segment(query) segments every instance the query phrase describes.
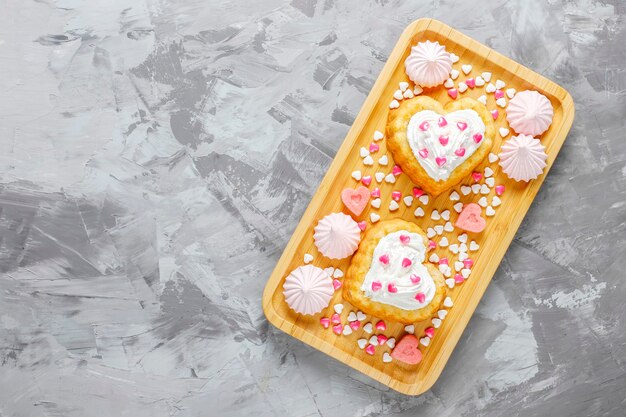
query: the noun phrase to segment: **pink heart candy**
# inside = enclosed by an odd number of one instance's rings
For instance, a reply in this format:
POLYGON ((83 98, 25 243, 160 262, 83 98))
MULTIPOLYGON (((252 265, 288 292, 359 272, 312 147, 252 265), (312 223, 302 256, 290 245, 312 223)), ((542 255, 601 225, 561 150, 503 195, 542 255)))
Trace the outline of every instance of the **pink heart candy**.
POLYGON ((464 267, 470 269, 468 268, 472 268, 474 261, 470 258, 465 258, 467 259, 463 260, 464 267))
POLYGON ((425 192, 421 189, 417 187, 413 187, 412 193, 415 198, 417 198, 421 197, 424 193, 425 192))
POLYGON ((441 265, 449 265, 449 262, 447 257, 442 257, 441 259, 440 257, 438 264, 441 265))
POLYGON ((436 157, 435 160, 438 166, 441 167, 447 162, 447 159, 444 157, 436 157))
POLYGON ((477 133, 473 135, 473 139, 475 143, 481 143, 479 142, 483 139, 483 135, 479 133, 477 133))
POLYGON ((399 191, 393 191, 391 194, 392 199, 396 201, 399 201, 401 199, 402 195, 403 194, 399 191))
POLYGON ((499 115, 499 111, 496 109, 491 111, 492 118, 496 121, 499 115))
POLYGON ((378 151, 379 149, 379 145, 375 143, 371 143, 369 147, 369 151, 372 153, 374 153, 378 151))
POLYGON ((421 281, 421 277, 418 276, 414 274, 412 274, 411 276, 410 274, 410 279, 413 284, 417 284, 421 281))
POLYGON ((437 243, 431 240, 429 240, 428 245, 429 249, 431 249, 431 250, 436 248, 437 247, 437 243))
POLYGON ((394 167, 392 169, 392 174, 397 177, 397 176, 401 175, 403 171, 402 170, 400 166, 396 165, 394 165, 394 167))
POLYGON ((501 98, 504 97, 504 92, 501 90, 496 90, 494 94, 494 96, 496 100, 501 98))
POLYGON ((428 337, 432 339, 434 336, 435 329, 433 327, 429 327, 424 330, 424 334, 428 337))
POLYGON ((341 288, 342 287, 342 283, 338 279, 334 279, 333 282, 334 291, 335 290, 337 290, 341 288))
POLYGON ((338 335, 340 335, 342 333, 343 327, 341 324, 337 324, 332 327, 334 333, 338 335))
POLYGON ((447 120, 442 116, 443 117, 439 117, 438 122, 438 126, 443 127, 447 125, 447 120))
POLYGON ((461 147, 454 151, 455 155, 456 155, 460 157, 464 156, 466 149, 462 147, 461 147))
POLYGON ((375 353, 375 349, 374 345, 369 344, 365 349, 365 352, 370 355, 374 355, 375 353))
POLYGON ((451 88, 452 89, 448 89, 447 93, 452 99, 456 99, 458 97, 458 93, 457 89, 451 88))
POLYGON ((458 121, 460 122, 457 122, 457 126, 459 130, 463 131, 467 128, 468 124, 462 121, 458 121))
POLYGON ((505 186, 503 185, 498 185, 495 187, 495 191, 498 196, 500 196, 504 193, 505 189, 505 186))
POLYGON ((399 237, 400 242, 405 245, 410 243, 410 236, 402 234, 399 237))
POLYGON ((473 172, 472 174, 472 178, 473 178, 475 182, 479 182, 482 178, 483 177, 482 173, 478 172, 473 172))
POLYGON ((439 141, 442 146, 446 146, 447 145, 449 141, 449 137, 445 136, 440 136, 439 139, 439 141))
POLYGON ((320 320, 320 324, 326 329, 328 329, 330 325, 330 319, 326 317, 322 317, 320 320))
POLYGON ((455 283, 460 284, 464 282, 464 278, 461 274, 457 273, 456 273, 454 277, 454 279, 455 283))
POLYGON ((365 231, 365 230, 367 226, 367 222, 365 221, 361 221, 357 223, 358 226, 361 231, 365 231))
POLYGON ((423 158, 427 158, 429 153, 428 150, 429 149, 424 148, 420 150, 419 149, 418 154, 423 158))
POLYGON ((372 287, 372 291, 377 292, 375 291, 379 291, 382 287, 382 283, 378 281, 373 281, 371 287, 372 287))
POLYGON ((419 125, 419 129, 423 131, 425 131, 429 129, 429 125, 428 121, 424 121, 419 125))
POLYGON ((388 338, 388 337, 382 334, 378 334, 377 336, 378 342, 379 345, 383 345, 387 342, 388 338))
POLYGON ((476 84, 475 83, 475 79, 473 78, 469 78, 465 80, 465 84, 469 87, 471 88, 475 88, 476 84))
POLYGON ((410 267, 412 265, 412 261, 408 258, 403 258, 402 262, 402 266, 405 268, 410 267))
POLYGON ((381 193, 379 188, 377 187, 372 190, 371 195, 373 198, 377 198, 381 196, 381 193))
POLYGON ((407 364, 414 365, 418 364, 422 359, 422 354, 419 348, 419 342, 418 338, 414 335, 410 334, 405 334, 402 338, 396 345, 391 354, 392 358, 399 361, 407 364))
POLYGON ((381 331, 385 331, 387 327, 384 321, 381 320, 377 322, 375 326, 377 330, 381 331))
POLYGON ((344 204, 355 216, 359 216, 363 211, 368 203, 370 197, 370 193, 367 187, 360 186, 356 189, 348 188, 344 189, 341 194, 341 199, 344 204))
POLYGON ((479 233, 483 231, 486 226, 486 221, 481 215, 482 211, 481 207, 475 203, 469 203, 464 206, 455 223, 455 226, 459 228, 470 232, 479 233))
POLYGON ((421 292, 418 292, 415 297, 416 300, 420 303, 424 303, 425 299, 425 294, 421 292))
POLYGON ((356 331, 360 326, 361 322, 357 320, 349 323, 349 327, 353 330, 356 331))
POLYGON ((382 264, 387 265, 389 262, 389 256, 388 254, 384 254, 379 257, 379 260, 382 264))
POLYGON ((372 181, 372 177, 368 175, 362 177, 361 181, 365 186, 369 186, 370 185, 372 181))
POLYGON ((338 313, 334 313, 331 317, 331 322, 334 324, 341 324, 341 318, 339 314, 338 313))
POLYGON ((391 293, 397 293, 397 288, 394 283, 389 283, 387 287, 388 292, 391 293))

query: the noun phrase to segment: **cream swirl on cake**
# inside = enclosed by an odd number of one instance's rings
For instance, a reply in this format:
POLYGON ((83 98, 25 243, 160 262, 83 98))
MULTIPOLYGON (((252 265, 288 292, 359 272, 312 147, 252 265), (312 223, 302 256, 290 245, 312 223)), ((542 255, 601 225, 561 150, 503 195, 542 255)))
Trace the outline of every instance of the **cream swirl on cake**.
POLYGON ((366 275, 360 288, 366 296, 374 301, 391 305, 406 310, 415 310, 430 304, 436 292, 436 286, 428 270, 424 264, 426 249, 423 239, 419 234, 402 230, 390 233, 380 239, 374 251, 370 268, 366 275))
POLYGON ((424 110, 412 115, 407 128, 407 137, 411 150, 421 166, 431 178, 437 181, 448 179, 453 170, 470 157, 483 142, 485 131, 485 125, 476 111, 469 109, 465 109, 452 112, 445 115, 441 115, 431 110, 424 110))

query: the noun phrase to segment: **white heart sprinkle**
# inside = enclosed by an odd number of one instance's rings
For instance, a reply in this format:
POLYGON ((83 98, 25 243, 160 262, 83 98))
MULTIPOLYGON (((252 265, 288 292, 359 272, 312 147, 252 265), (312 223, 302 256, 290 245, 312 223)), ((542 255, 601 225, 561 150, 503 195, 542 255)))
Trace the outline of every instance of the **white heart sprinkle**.
POLYGON ((452 232, 454 229, 454 227, 450 221, 446 222, 443 228, 444 230, 448 232, 452 232))
POLYGON ((495 86, 491 83, 488 83, 485 89, 486 92, 489 93, 494 93, 496 90, 495 86))
POLYGON ((352 311, 351 311, 348 316, 348 321, 351 322, 356 321, 357 319, 356 313, 352 311))
POLYGON ((462 187, 461 185, 461 191, 463 195, 467 195, 471 192, 471 188, 472 187, 463 185, 462 187))
POLYGON ((399 102, 395 99, 390 102, 389 107, 391 109, 395 109, 399 107, 399 102))
POLYGON ((411 196, 405 196, 403 199, 404 204, 408 207, 412 205, 413 201, 413 197, 411 196))
POLYGON ((449 249, 452 253, 457 254, 458 252, 458 244, 451 244, 450 246, 449 244, 449 249))
POLYGON ((388 156, 386 155, 384 155, 378 159, 379 166, 380 165, 386 166, 388 163, 388 156))
POLYGON ((430 238, 434 237, 436 234, 436 233, 433 228, 428 228, 427 231, 427 237, 430 238))
POLYGON ((370 213, 370 219, 372 223, 375 223, 379 221, 380 220, 380 216, 378 214, 374 213, 370 213))
POLYGON ((422 217, 426 214, 425 213, 422 207, 418 207, 414 212, 414 216, 418 217, 422 217))
POLYGON ((445 277, 450 277, 451 275, 451 269, 448 265, 442 264, 438 266, 440 271, 445 277))
POLYGON ((468 88, 467 84, 463 82, 459 82, 458 84, 458 88, 457 88, 460 93, 464 93, 468 88))
POLYGON ((433 263, 437 263, 439 260, 439 258, 437 254, 436 253, 432 253, 429 258, 429 261, 433 263))
POLYGON ((492 204, 490 204, 494 207, 500 206, 501 202, 501 200, 498 196, 494 196, 492 199, 492 204))
POLYGON ((455 54, 454 53, 450 53, 450 57, 453 64, 454 63, 458 62, 460 58, 455 54))
POLYGON ((463 203, 459 202, 460 203, 456 203, 453 207, 456 212, 459 213, 462 211, 463 207, 463 203))
POLYGON ((415 329, 414 325, 406 325, 404 329, 407 333, 412 334, 414 333, 415 329))
POLYGON ((351 175, 353 179, 357 180, 355 181, 360 181, 362 177, 362 175, 361 171, 357 170, 358 171, 353 171, 351 175))
POLYGON ((485 105, 487 104, 487 99, 486 95, 482 95, 476 100, 485 105))
POLYGON ((500 98, 496 100, 496 104, 500 107, 503 108, 505 107, 507 103, 505 98, 503 97, 500 98))
POLYGON ((390 354, 388 352, 384 352, 383 355, 382 360, 384 363, 388 363, 392 362, 392 358, 390 354))
POLYGON ((381 204, 381 200, 380 198, 376 198, 371 201, 371 206, 378 209, 378 207, 379 209, 381 204))
POLYGON ((423 91, 422 87, 418 86, 415 86, 413 90, 413 91, 416 96, 422 93, 423 91))
POLYGON ((393 349, 395 346, 395 342, 396 342, 395 338, 391 337, 393 338, 389 338, 386 343, 389 347, 393 349))
POLYGON ((465 233, 464 233, 458 236, 458 238, 459 242, 464 243, 466 243, 468 238, 468 235, 465 233))
POLYGON ((493 187, 495 184, 495 179, 492 177, 490 177, 485 180, 486 184, 490 187, 493 187))
POLYGON ((361 147, 359 153, 361 158, 364 158, 370 154, 369 150, 364 147, 361 147))
POLYGON ((510 132, 508 128, 502 127, 499 128, 499 133, 501 136, 502 137, 506 137, 509 133, 510 132))
POLYGON ((454 69, 450 71, 450 78, 454 79, 453 80, 457 79, 460 74, 460 72, 458 70, 454 69))
POLYGON ((324 270, 329 277, 331 277, 332 276, 334 272, 334 268, 332 267, 328 267, 324 269, 324 270))
POLYGON ((308 264, 313 261, 314 257, 310 254, 309 253, 305 253, 304 255, 304 259, 303 259, 305 264, 308 264))
POLYGON ((419 200, 422 204, 427 205, 429 201, 429 196, 424 194, 425 195, 420 196, 419 199, 419 200))
POLYGON ((469 246, 469 250, 472 251, 476 251, 478 250, 480 246, 474 241, 471 241, 469 246))
POLYGON ((377 130, 374 133, 373 137, 374 141, 379 141, 383 139, 384 137, 383 133, 377 130))
POLYGON ((339 268, 335 268, 333 275, 334 278, 342 278, 344 275, 343 271, 340 269, 339 268))
POLYGON ((441 235, 443 233, 444 229, 445 228, 441 225, 436 225, 434 228, 434 229, 437 234, 437 235, 441 235))
POLYGON ((492 163, 496 162, 499 158, 497 154, 491 152, 488 157, 489 162, 492 163))
POLYGON ((345 324, 343 329, 342 334, 346 336, 352 334, 353 332, 352 328, 347 324, 345 324))
POLYGON ((439 213, 438 210, 433 210, 431 214, 431 219, 435 220, 439 220, 441 218, 439 213))
POLYGON ((441 212, 441 217, 446 221, 450 219, 450 211, 448 210, 443 210, 445 211, 441 212))
POLYGON ((494 215, 496 213, 493 207, 491 206, 487 206, 485 214, 490 217, 494 215))
POLYGON ((448 78, 444 83, 444 87, 449 88, 455 87, 454 86, 454 82, 452 78, 448 78))
POLYGON ((446 285, 450 288, 454 288, 455 284, 455 280, 453 278, 449 278, 445 280, 446 285))
POLYGON ((374 176, 377 182, 380 183, 382 182, 385 176, 386 175, 382 172, 377 172, 374 176))
POLYGON ((367 316, 361 311, 358 311, 356 315, 357 316, 357 320, 361 321, 365 320, 367 316))
POLYGON ((411 89, 404 91, 403 96, 405 98, 409 99, 414 97, 415 95, 411 89))
POLYGON ((487 199, 486 197, 482 197, 478 200, 478 204, 482 207, 486 207, 488 204, 487 199))
POLYGON ((403 92, 407 90, 409 86, 409 83, 407 82, 400 82, 399 85, 400 90, 403 92))
POLYGON ((400 90, 396 90, 393 95, 394 99, 398 100, 402 100, 403 98, 403 92, 400 90))
POLYGON ((460 253, 463 252, 467 252, 468 248, 466 243, 461 243, 459 247, 459 251, 460 253))
POLYGON ((444 306, 449 308, 453 306, 453 302, 451 298, 450 297, 446 297, 444 300, 443 304, 444 306))
POLYGON ((372 323, 368 323, 363 326, 363 329, 366 333, 371 334, 373 330, 373 326, 372 323))
POLYGON ((396 181, 396 177, 391 173, 385 177, 385 181, 388 183, 395 183, 396 181))
POLYGON ((454 265, 455 269, 457 272, 461 270, 464 266, 463 262, 459 261, 455 261, 454 265))
POLYGON ((440 327, 442 323, 441 319, 438 318, 434 318, 433 317, 432 322, 434 328, 438 328, 440 327))
POLYGON ((439 242, 439 246, 441 247, 445 247, 449 245, 449 243, 447 237, 443 237, 439 242))
POLYGON ((487 82, 489 82, 490 81, 492 76, 491 72, 483 72, 481 75, 483 79, 487 82))
POLYGON ((506 86, 505 82, 502 82, 504 81, 498 79, 495 84, 496 89, 500 90, 506 86))
POLYGON ((450 195, 449 197, 451 201, 458 201, 460 198, 459 194, 455 191, 453 191, 450 195))
POLYGON ((465 268, 461 270, 461 275, 466 279, 470 276, 471 272, 471 269, 465 268))
POLYGON ((369 340, 369 344, 376 346, 378 345, 378 339, 377 335, 372 335, 369 340))
POLYGON ((430 338, 426 337, 422 337, 421 339, 420 337, 420 342, 424 347, 428 346, 430 342, 430 338))
POLYGON ((389 205, 389 211, 394 211, 398 209, 399 207, 398 203, 394 200, 391 200, 390 204, 389 205))
POLYGON ((516 93, 516 90, 514 88, 510 88, 506 90, 506 94, 509 99, 513 98, 516 93))
POLYGON ((481 87, 485 85, 485 81, 483 77, 481 76, 477 76, 475 80, 475 84, 477 87, 481 87))
POLYGON ((484 184, 481 186, 480 193, 484 195, 489 194, 490 190, 488 186, 484 184))
POLYGON ((344 308, 343 304, 335 304, 333 308, 334 308, 334 310, 337 314, 341 314, 344 308))
POLYGON ((486 177, 490 177, 492 176, 494 172, 490 167, 486 167, 484 170, 484 176, 486 177))
POLYGON ((478 194, 480 191, 481 185, 479 184, 473 184, 471 187, 472 191, 474 194, 478 194))
POLYGON ((358 338, 357 343, 360 349, 364 349, 367 344, 367 339, 359 339, 358 338))
POLYGON ((472 69, 472 65, 466 64, 467 65, 462 65, 462 67, 461 67, 464 74, 466 74, 466 75, 470 73, 472 69))
POLYGON ((374 161, 372 157, 368 155, 363 160, 363 164, 367 166, 369 166, 373 165, 374 161))

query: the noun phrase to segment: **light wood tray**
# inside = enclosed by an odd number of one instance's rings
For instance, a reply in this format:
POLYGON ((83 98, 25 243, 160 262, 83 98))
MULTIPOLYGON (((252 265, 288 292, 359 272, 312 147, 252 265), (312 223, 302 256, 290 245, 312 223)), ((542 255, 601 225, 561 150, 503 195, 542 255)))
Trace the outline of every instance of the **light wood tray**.
MULTIPOLYGON (((574 118, 574 104, 568 92, 556 84, 440 22, 432 19, 420 19, 408 26, 397 43, 342 145, 276 266, 266 286, 262 301, 266 316, 273 325, 300 340, 402 393, 417 395, 429 389, 438 378, 486 289, 565 139, 574 118), (340 198, 341 189, 360 185, 349 176, 356 169, 369 176, 378 171, 390 172, 393 162, 383 140, 379 142, 381 149, 374 156, 375 161, 383 154, 389 155, 390 163, 387 167, 364 166, 359 155, 360 146, 368 147, 376 130, 384 132, 392 95, 401 81, 408 81, 403 67, 412 45, 425 40, 437 41, 461 58, 454 68, 461 70, 461 64, 472 64, 473 70, 467 77, 475 77, 485 71, 493 72, 492 83, 499 78, 518 91, 529 89, 537 90, 549 98, 554 108, 554 118, 550 129, 540 138, 546 147, 548 168, 538 179, 527 183, 516 183, 501 173, 497 163, 491 164, 486 160, 475 170, 482 171, 488 164, 495 172, 496 184, 504 184, 506 189, 496 215, 487 219, 487 228, 479 235, 469 235, 480 244, 479 252, 469 253, 475 263, 469 280, 447 292, 455 303, 428 347, 421 347, 423 359, 419 365, 408 368, 397 362, 382 363, 382 350, 370 357, 355 344, 363 330, 348 336, 338 336, 318 323, 321 316, 331 316, 333 304, 342 303, 341 291, 337 291, 328 309, 315 316, 301 316, 290 310, 284 301, 282 285, 289 272, 303 264, 303 255, 310 252, 315 258, 312 264, 322 268, 333 266, 346 271, 350 260, 332 261, 318 253, 313 241, 313 228, 321 218, 332 212, 345 211, 340 198)), ((388 211, 391 190, 399 190, 410 196, 413 185, 404 173, 394 185, 372 181, 371 190, 375 185, 381 188, 383 204, 377 212, 382 219, 401 218, 416 223, 425 230, 435 222, 429 218, 432 209, 450 209, 453 223, 457 215, 447 191, 425 206, 426 215, 420 219, 412 215, 417 203, 408 208, 400 201, 400 209, 392 213, 388 211)), ((487 94, 489 110, 496 108, 501 112, 495 127, 508 127, 504 109, 495 106, 493 94, 487 94)), ((443 103, 451 101, 442 85, 425 93, 443 103)), ((403 325, 389 322, 386 334, 398 338, 404 333, 403 325)), ((486 93, 484 87, 470 90, 459 96, 476 98, 486 93)), ((461 202, 477 201, 482 195, 461 196, 461 202)), ((502 138, 497 134, 492 152, 498 153, 502 138)), ((368 220, 372 209, 369 205, 358 220, 368 220)), ((429 323, 416 325, 415 334, 420 336, 429 323)), ((438 248, 436 253, 454 258, 450 252, 438 248)), ((460 231, 444 234, 453 241, 460 231)), ((353 309, 347 304, 342 319, 353 309)), ((455 84, 466 78, 462 71, 455 84)), ((469 177, 460 184, 472 184, 469 177)))

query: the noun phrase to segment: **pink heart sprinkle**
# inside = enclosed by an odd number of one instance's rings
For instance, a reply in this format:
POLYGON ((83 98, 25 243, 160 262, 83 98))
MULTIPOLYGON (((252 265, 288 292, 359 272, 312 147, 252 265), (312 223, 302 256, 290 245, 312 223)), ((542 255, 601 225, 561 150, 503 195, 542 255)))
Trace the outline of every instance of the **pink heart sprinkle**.
POLYGON ((394 167, 392 169, 392 174, 397 177, 397 176, 401 175, 403 171, 402 170, 398 165, 394 165, 394 167))
POLYGON ((438 119, 438 126, 443 127, 447 125, 447 121, 443 116, 438 119))
POLYGON ((388 254, 384 254, 379 257, 379 260, 382 264, 387 265, 389 262, 389 258, 388 254))
POLYGON ((417 284, 421 281, 421 277, 418 276, 414 274, 412 274, 411 276, 410 274, 410 279, 413 284, 417 284))
POLYGON ((356 331, 360 326, 361 322, 357 320, 356 321, 350 322, 349 325, 352 330, 356 331))
POLYGON ((460 284, 464 282, 464 278, 461 274, 457 273, 456 275, 455 273, 454 279, 455 283, 460 284))
POLYGON ((411 266, 412 265, 412 261, 408 258, 403 258, 402 262, 402 266, 405 268, 407 268, 411 266))
POLYGON ((421 292, 418 292, 415 297, 416 300, 420 303, 424 303, 425 299, 425 294, 421 292))
POLYGON ((457 122, 457 126, 459 130, 464 131, 467 127, 467 123, 460 121, 461 122, 457 122))
POLYGON ((438 262, 439 265, 449 265, 449 262, 447 257, 442 257, 438 262))
POLYGON ((365 221, 361 221, 357 223, 358 226, 361 231, 365 231, 365 230, 367 226, 367 222, 365 221))
POLYGON ((417 198, 421 197, 424 193, 425 192, 421 189, 417 187, 414 187, 412 191, 413 196, 416 198, 417 198))
POLYGON ((469 87, 471 88, 475 88, 475 79, 473 78, 469 78, 465 80, 465 84, 469 87))
POLYGON ((371 143, 369 147, 369 151, 372 153, 374 153, 378 151, 379 149, 379 145, 375 143, 371 143))
POLYGON ((429 153, 428 150, 429 149, 424 148, 420 150, 419 149, 418 154, 423 158, 427 158, 429 153))
POLYGON ((374 355, 375 353, 375 349, 374 345, 369 344, 365 349, 365 352, 370 355, 374 355))
POLYGON ((379 345, 383 345, 387 342, 388 338, 388 337, 382 334, 378 334, 377 336, 378 342, 379 345))
POLYGON ((424 334, 428 337, 432 339, 434 336, 435 329, 433 327, 429 327, 424 330, 424 334))
POLYGON ((373 281, 372 284, 372 291, 377 292, 375 291, 379 291, 382 287, 382 286, 381 282, 377 281, 373 281))
POLYGON ((381 331, 385 331, 387 329, 386 325, 384 321, 381 320, 377 322, 375 326, 377 330, 381 331))
POLYGON ((500 196, 504 193, 505 189, 505 186, 503 185, 498 185, 495 187, 495 191, 498 196, 500 196))
POLYGON ((393 191, 391 194, 392 199, 396 201, 399 201, 401 199, 402 195, 403 194, 399 191, 393 191))
POLYGON ((341 324, 336 324, 338 325, 334 325, 332 329, 335 334, 340 335, 342 333, 343 327, 341 324))
POLYGON ((472 178, 473 178, 475 182, 479 182, 482 178, 483 177, 482 173, 477 172, 473 172, 472 174, 472 178))
POLYGON ((456 99, 458 97, 458 93, 457 89, 452 88, 447 91, 448 95, 453 99, 456 99))
POLYGON ((441 167, 447 162, 447 159, 444 157, 436 157, 435 160, 438 166, 441 167))
POLYGON ((491 111, 492 118, 496 121, 499 115, 499 111, 496 109, 491 111))
POLYGON ((400 242, 405 245, 409 243, 410 243, 410 236, 401 234, 403 235, 401 235, 399 236, 400 242))
POLYGON ((428 130, 429 126, 429 124, 426 120, 419 125, 420 130, 424 131, 428 130))
POLYGON ((439 141, 442 146, 446 146, 448 144, 449 140, 450 139, 446 136, 440 136, 439 139, 439 141))
POLYGON ((480 142, 483 138, 482 134, 478 133, 477 133, 473 135, 473 139, 475 142, 476 143, 480 143, 480 142))
POLYGON ((470 258, 466 258, 463 262, 465 268, 472 268, 474 261, 470 258))
POLYGON ((362 177, 361 181, 365 186, 369 186, 370 185, 372 181, 372 177, 368 175, 363 177, 362 177))
POLYGON ((389 283, 387 287, 388 292, 391 293, 397 293, 397 288, 394 283, 389 283))
POLYGON ((501 98, 504 97, 504 92, 501 90, 496 90, 494 94, 494 96, 496 100, 501 98))
POLYGON ((454 151, 455 155, 456 155, 460 157, 464 156, 465 152, 465 148, 461 147, 454 151))
POLYGON ((339 314, 338 313, 334 313, 331 317, 331 322, 334 324, 340 324, 341 322, 341 318, 339 314))
POLYGON ((333 286, 335 291, 341 288, 342 287, 342 283, 338 279, 334 279, 333 282, 333 286))
POLYGON ((330 325, 330 319, 326 317, 322 317, 320 320, 320 324, 326 329, 328 329, 330 325))
POLYGON ((371 192, 371 197, 376 198, 380 197, 381 195, 380 188, 376 187, 371 192))
POLYGON ((436 248, 437 247, 437 243, 431 240, 429 240, 428 245, 431 250, 436 248))

